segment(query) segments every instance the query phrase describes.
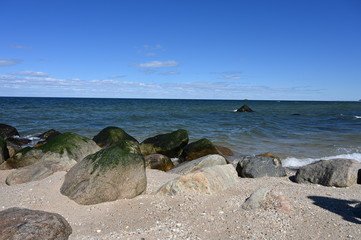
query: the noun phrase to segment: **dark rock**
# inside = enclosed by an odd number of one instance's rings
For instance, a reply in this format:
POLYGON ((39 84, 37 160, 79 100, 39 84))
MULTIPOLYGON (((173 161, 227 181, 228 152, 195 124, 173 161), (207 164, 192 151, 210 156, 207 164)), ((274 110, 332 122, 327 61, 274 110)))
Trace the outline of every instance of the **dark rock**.
POLYGON ((4 138, 5 139, 12 136, 19 136, 19 134, 16 128, 9 125, 4 124, 0 124, 0 137, 4 138))
POLYGON ((56 137, 56 136, 61 135, 61 133, 53 129, 49 130, 37 136, 39 138, 44 140, 38 142, 35 146, 35 147, 39 147, 43 145, 56 137))
POLYGON ((96 153, 88 156, 78 163, 66 174, 64 182, 60 190, 62 194, 67 196, 79 204, 87 205, 118 200, 116 199, 133 198, 145 191, 147 183, 144 158, 140 153, 139 147, 133 141, 124 141, 125 143, 120 142, 103 149, 96 153), (138 149, 137 154, 128 150, 134 150, 138 149), (130 147, 133 143, 134 147, 130 147))
POLYGON ((23 146, 28 144, 32 141, 30 139, 19 137, 9 137, 5 140, 8 142, 13 145, 18 146, 23 146))
POLYGON ((173 161, 172 163, 171 159, 164 155, 160 154, 152 154, 144 157, 146 166, 146 168, 152 169, 156 169, 164 171, 167 171, 173 168, 174 166, 173 161))
POLYGON ((126 140, 128 141, 132 141, 136 143, 138 143, 138 141, 133 137, 127 133, 122 129, 118 127, 114 127, 110 126, 105 128, 98 133, 93 139, 98 145, 99 146, 103 148, 103 147, 111 145, 118 142, 126 140))
POLYGON ((353 185, 357 183, 358 172, 361 168, 361 164, 355 160, 345 159, 333 159, 329 160, 321 160, 299 168, 296 174, 295 179, 296 183, 309 183, 318 184, 326 186, 343 187, 348 187, 353 185))
POLYGON ((9 157, 9 153, 6 142, 1 136, 0 139, 0 164, 7 160, 9 157))
POLYGON ((221 155, 226 156, 233 156, 234 154, 232 150, 226 147, 218 145, 215 145, 216 148, 221 155))
POLYGON ((219 153, 216 147, 210 140, 206 139, 202 139, 195 142, 193 142, 187 145, 183 150, 183 152, 180 158, 181 161, 190 161, 211 154, 217 154, 219 153))
POLYGON ((284 168, 283 169, 282 164, 278 159, 271 157, 256 156, 254 157, 250 156, 246 156, 241 158, 237 165, 236 169, 240 177, 249 178, 255 178, 268 176, 271 177, 282 177, 286 176, 286 172, 284 168))
POLYGON ((212 155, 207 155, 197 159, 191 161, 187 161, 179 165, 175 168, 169 171, 172 173, 182 174, 186 174, 197 171, 201 169, 218 165, 223 165, 227 164, 227 163, 226 159, 222 156, 217 154, 210 154, 212 155))
POLYGON ((175 158, 180 156, 184 147, 187 145, 189 140, 187 131, 182 129, 166 134, 161 134, 144 140, 140 145, 141 151, 143 155, 158 154, 162 154, 170 158, 175 158))
POLYGON ((236 112, 255 112, 247 105, 243 105, 243 106, 236 110, 236 112))
POLYGON ((281 159, 275 154, 271 152, 267 152, 262 154, 260 154, 256 156, 270 157, 276 159, 281 163, 282 163, 281 159))
POLYGON ((67 240, 72 232, 72 229, 68 222, 60 215, 55 213, 51 213, 43 211, 33 210, 21 208, 10 208, 0 212, 0 240, 33 240, 37 239, 56 240, 67 240))

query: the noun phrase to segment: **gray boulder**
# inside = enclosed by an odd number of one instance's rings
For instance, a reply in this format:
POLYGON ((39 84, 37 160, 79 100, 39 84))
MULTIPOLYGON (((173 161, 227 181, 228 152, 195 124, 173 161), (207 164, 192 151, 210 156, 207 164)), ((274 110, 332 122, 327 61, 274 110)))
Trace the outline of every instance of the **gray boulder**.
POLYGON ((0 164, 1 164, 9 158, 9 153, 6 142, 1 136, 0 139, 0 164))
POLYGON ((286 172, 284 168, 282 167, 282 163, 278 159, 271 157, 257 156, 251 157, 253 156, 246 156, 242 158, 241 158, 237 165, 236 169, 238 173, 239 176, 245 178, 255 178, 268 176, 271 177, 282 177, 286 176, 286 172))
POLYGON ((98 145, 98 146, 103 147, 111 145, 120 141, 125 141, 123 140, 132 141, 138 144, 138 141, 133 137, 127 133, 122 129, 118 127, 115 127, 111 126, 105 128, 98 133, 93 139, 98 145))
POLYGON ((72 232, 72 229, 68 222, 59 214, 21 208, 10 208, 0 212, 0 240, 33 240, 37 239, 56 240, 67 240, 72 232))
POLYGON ((15 136, 19 136, 19 134, 16 128, 12 126, 5 124, 0 124, 0 137, 1 137, 5 139, 9 137, 15 136))
POLYGON ((140 145, 141 153, 144 155, 157 154, 161 154, 166 156, 170 158, 175 158, 180 156, 182 152, 184 147, 188 144, 189 139, 187 130, 180 129, 170 133, 165 134, 161 134, 150 138, 145 139, 140 145))
POLYGON ((225 165, 219 165, 202 169, 199 171, 185 175, 183 175, 175 179, 170 181, 161 187, 157 192, 157 194, 164 195, 175 195, 191 193, 211 194, 215 193, 231 188, 236 187, 239 183, 239 179, 237 173, 232 165, 229 164, 225 165))
POLYGON ((345 159, 333 159, 329 160, 321 160, 302 167, 298 169, 294 180, 298 183, 309 183, 318 184, 326 186, 343 187, 348 187, 353 185, 357 183, 358 172, 361 168, 361 164, 355 160, 345 159))
POLYGON ((219 152, 215 145, 209 140, 207 139, 201 139, 199 140, 191 143, 187 145, 184 149, 181 157, 180 158, 181 161, 190 161, 211 154, 219 154, 219 152))
POLYGON ((103 149, 96 153, 88 156, 78 163, 66 174, 64 182, 60 190, 62 194, 67 196, 79 204, 88 205, 111 201, 126 198, 133 198, 142 193, 146 188, 147 183, 144 158, 140 153, 139 147, 134 142, 128 141, 124 141, 103 149))
POLYGON ((218 165, 224 165, 228 163, 224 157, 217 154, 212 154, 194 160, 185 162, 179 165, 175 168, 169 171, 169 172, 173 173, 182 174, 187 174, 193 172, 195 172, 201 169, 218 165))
POLYGON ((174 163, 171 160, 171 159, 164 155, 160 154, 152 154, 150 155, 144 156, 146 167, 146 168, 153 169, 157 169, 163 171, 168 171, 174 167, 174 163))

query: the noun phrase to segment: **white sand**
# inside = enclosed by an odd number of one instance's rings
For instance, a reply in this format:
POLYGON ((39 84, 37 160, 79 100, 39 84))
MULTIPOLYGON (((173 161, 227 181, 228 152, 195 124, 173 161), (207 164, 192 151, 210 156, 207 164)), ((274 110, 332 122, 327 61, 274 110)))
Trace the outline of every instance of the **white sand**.
POLYGON ((240 179, 238 189, 230 189, 215 195, 191 195, 172 197, 153 195, 159 186, 178 175, 147 169, 148 187, 145 193, 133 199, 128 199, 87 206, 79 205, 66 197, 60 194, 59 190, 64 179, 65 172, 59 172, 43 180, 24 184, 8 186, 5 183, 6 176, 13 170, 0 170, 0 208, 21 207, 58 213, 67 219, 74 231, 69 239, 238 239, 361 239, 361 218, 355 218, 351 211, 356 203, 348 204, 349 200, 361 201, 361 184, 348 188, 334 188, 315 185, 299 184, 290 181, 288 177, 280 178, 240 179), (241 209, 241 205, 250 194, 256 190, 265 187, 269 187, 288 196, 293 205, 293 214, 288 214, 278 209, 258 210, 246 211, 241 209), (309 197, 320 197, 324 202, 317 205, 309 197))

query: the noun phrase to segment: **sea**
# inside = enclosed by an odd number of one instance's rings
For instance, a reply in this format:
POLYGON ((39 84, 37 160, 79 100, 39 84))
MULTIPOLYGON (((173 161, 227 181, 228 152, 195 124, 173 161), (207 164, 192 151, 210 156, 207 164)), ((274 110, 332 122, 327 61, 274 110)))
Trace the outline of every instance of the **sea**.
POLYGON ((233 150, 236 156, 255 155, 267 152, 272 152, 280 156, 284 166, 295 167, 302 166, 321 159, 344 158, 354 159, 361 162, 361 102, 321 101, 267 101, 245 100, 204 100, 158 99, 62 98, 0 97, 0 122, 16 127, 22 137, 32 138, 35 142, 39 140, 36 136, 50 129, 54 129, 63 133, 72 132, 91 138, 104 128, 110 126, 120 127, 141 142, 146 138, 184 128, 189 134, 190 142, 206 138, 216 144, 225 146, 233 150), (255 112, 235 112, 244 104, 248 105, 255 112))

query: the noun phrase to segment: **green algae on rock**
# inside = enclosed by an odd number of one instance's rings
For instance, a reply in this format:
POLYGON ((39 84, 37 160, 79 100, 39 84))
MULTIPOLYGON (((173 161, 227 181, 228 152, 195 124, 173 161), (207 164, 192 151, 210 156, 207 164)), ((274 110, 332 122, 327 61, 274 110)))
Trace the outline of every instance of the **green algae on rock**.
POLYGON ((93 139, 100 147, 104 147, 124 140, 129 140, 138 143, 138 141, 133 137, 120 128, 119 127, 109 126, 100 131, 93 139))

